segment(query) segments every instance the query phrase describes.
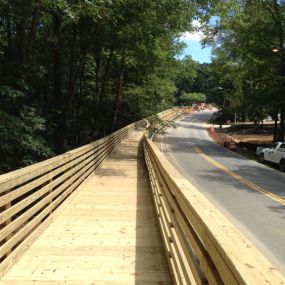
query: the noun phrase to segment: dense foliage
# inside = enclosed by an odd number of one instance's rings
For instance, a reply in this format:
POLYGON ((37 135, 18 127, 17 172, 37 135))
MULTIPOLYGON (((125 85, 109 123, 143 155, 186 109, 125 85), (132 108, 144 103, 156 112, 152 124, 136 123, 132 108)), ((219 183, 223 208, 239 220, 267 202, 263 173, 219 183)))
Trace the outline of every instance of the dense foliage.
POLYGON ((37 1, 33 0, 0 0, 0 173, 27 165, 89 142, 131 122, 158 112, 173 105, 177 62, 176 57, 182 46, 177 40, 180 33, 190 29, 194 9, 191 1, 179 0, 151 1, 118 0, 114 1, 104 0, 60 0, 56 1, 46 0, 37 1))
POLYGON ((275 130, 273 140, 284 141, 285 97, 285 26, 285 1, 273 0, 244 0, 214 1, 200 1, 199 17, 206 35, 203 43, 215 45, 215 49, 213 61, 207 68, 208 99, 214 101, 228 112, 238 113, 241 118, 246 119, 250 117, 261 120, 269 114, 275 121, 275 130))
POLYGON ((192 93, 182 93, 181 97, 180 95, 180 100, 186 105, 191 105, 197 103, 206 102, 206 95, 202 93, 199 93, 196 92, 192 93))

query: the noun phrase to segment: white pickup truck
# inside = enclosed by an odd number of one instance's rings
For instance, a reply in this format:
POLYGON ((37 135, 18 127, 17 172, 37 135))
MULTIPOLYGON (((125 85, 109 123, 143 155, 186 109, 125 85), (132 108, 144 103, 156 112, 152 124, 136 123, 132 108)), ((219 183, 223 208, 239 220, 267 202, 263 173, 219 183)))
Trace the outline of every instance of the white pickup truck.
POLYGON ((268 148, 264 148, 259 155, 259 161, 261 162, 268 161, 279 165, 279 169, 282 171, 285 171, 285 143, 283 142, 277 142, 272 145, 272 146, 268 148))

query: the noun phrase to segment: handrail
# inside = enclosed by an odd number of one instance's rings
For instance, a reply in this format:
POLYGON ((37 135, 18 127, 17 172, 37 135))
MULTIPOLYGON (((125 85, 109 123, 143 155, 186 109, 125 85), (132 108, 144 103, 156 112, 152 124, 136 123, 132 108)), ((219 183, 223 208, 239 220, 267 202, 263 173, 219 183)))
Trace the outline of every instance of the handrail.
POLYGON ((284 278, 241 232, 236 229, 226 217, 172 166, 154 144, 145 135, 143 139, 144 154, 152 190, 155 207, 167 257, 175 284, 210 284, 223 285, 246 284, 255 285, 270 284, 274 285, 285 284, 284 278))
MULTIPOLYGON (((146 119, 129 125, 99 140, 36 164, 17 170, 8 173, 0 176, 0 279, 25 250, 41 233, 55 217, 59 212, 59 206, 69 200, 80 184, 88 178, 100 164, 117 146, 122 140, 138 129, 144 129, 148 123, 146 119)), ((158 116, 164 118, 176 112, 176 109, 169 109, 158 114, 158 116)))

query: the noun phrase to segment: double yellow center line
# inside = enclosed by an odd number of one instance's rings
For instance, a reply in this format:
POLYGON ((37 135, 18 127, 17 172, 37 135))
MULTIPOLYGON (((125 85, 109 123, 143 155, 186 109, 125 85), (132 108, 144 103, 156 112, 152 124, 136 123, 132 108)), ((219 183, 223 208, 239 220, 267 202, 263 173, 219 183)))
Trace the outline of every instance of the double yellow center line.
POLYGON ((285 200, 261 187, 256 185, 248 180, 233 172, 207 155, 199 148, 197 147, 193 147, 196 152, 198 153, 208 161, 223 171, 242 183, 246 185, 252 189, 258 192, 263 194, 269 198, 285 206, 285 200))

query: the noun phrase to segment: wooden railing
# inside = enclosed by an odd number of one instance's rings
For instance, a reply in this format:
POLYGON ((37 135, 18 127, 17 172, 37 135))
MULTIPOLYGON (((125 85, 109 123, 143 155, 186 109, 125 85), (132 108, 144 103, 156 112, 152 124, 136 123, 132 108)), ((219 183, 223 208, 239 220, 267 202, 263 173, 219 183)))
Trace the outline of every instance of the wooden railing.
MULTIPOLYGON (((144 129, 147 125, 147 120, 143 120, 127 126, 103 138, 92 143, 47 160, 0 176, 0 279, 25 250, 46 228, 60 212, 60 204, 67 203, 71 199, 72 193, 76 192, 79 185, 89 177, 100 164, 119 143, 137 129, 144 129)), ((163 120, 172 117, 177 114, 177 109, 169 109, 158 114, 163 120)))
POLYGON ((224 216, 189 182, 168 162, 164 156, 150 140, 144 137, 143 141, 145 161, 148 169, 149 177, 153 193, 154 202, 165 249, 169 264, 175 284, 198 284, 233 285, 238 284, 259 285, 268 284, 276 285, 285 284, 284 278, 247 239, 244 235, 235 228, 228 219, 224 216))
POLYGON ((122 140, 130 135, 136 129, 145 125, 145 121, 140 121, 115 132, 104 138, 61 155, 19 170, 14 171, 0 176, 0 278, 18 257, 47 226, 54 218, 53 212, 73 193, 84 180, 89 177, 100 164, 108 155, 122 140))
POLYGON ((167 120, 173 120, 179 117, 180 115, 179 109, 177 108, 172 108, 174 109, 170 109, 162 112, 157 115, 161 118, 161 119, 166 121, 167 120))

